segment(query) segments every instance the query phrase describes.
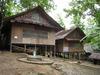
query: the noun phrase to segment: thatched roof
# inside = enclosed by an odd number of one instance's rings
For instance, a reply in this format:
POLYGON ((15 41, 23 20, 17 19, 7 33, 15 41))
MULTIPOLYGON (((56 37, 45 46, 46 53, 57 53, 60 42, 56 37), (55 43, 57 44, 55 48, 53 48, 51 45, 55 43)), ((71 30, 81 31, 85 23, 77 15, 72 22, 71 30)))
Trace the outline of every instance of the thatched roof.
POLYGON ((96 59, 100 60, 100 53, 92 53, 90 56, 91 59, 96 59))
MULTIPOLYGON (((82 36, 85 36, 84 32, 78 27, 75 27, 77 28, 66 30, 62 30, 56 33, 56 40, 63 39, 73 32, 74 30, 78 30, 79 34, 80 32, 82 36)), ((81 40, 79 39, 75 39, 67 38, 67 40, 81 40)))
POLYGON ((13 20, 14 20, 14 23, 15 22, 22 23, 35 24, 36 26, 36 24, 41 26, 50 27, 58 30, 62 30, 63 28, 52 18, 48 15, 42 7, 38 6, 39 7, 36 7, 32 9, 30 9, 24 12, 11 16, 5 19, 4 20, 5 23, 10 22, 13 20), (30 12, 34 11, 35 10, 39 11, 39 13, 40 13, 47 19, 50 24, 51 22, 51 27, 50 25, 46 25, 41 23, 33 22, 31 18, 30 20, 22 19, 24 20, 20 19, 22 20, 17 20, 15 21, 14 19, 17 17, 24 15, 30 12))

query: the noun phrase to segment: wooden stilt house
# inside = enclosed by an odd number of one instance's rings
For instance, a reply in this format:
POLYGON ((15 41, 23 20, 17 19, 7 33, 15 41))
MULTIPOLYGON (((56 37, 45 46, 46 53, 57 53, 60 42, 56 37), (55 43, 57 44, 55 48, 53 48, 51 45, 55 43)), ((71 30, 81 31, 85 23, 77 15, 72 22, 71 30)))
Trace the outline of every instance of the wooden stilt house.
POLYGON ((75 55, 79 56, 79 52, 80 53, 84 51, 82 43, 80 41, 85 35, 83 31, 78 27, 73 29, 68 30, 64 31, 66 30, 62 30, 56 33, 56 55, 62 55, 63 53, 63 55, 67 54, 69 59, 70 55, 72 57, 76 57, 73 55, 75 55))
POLYGON ((4 19, 4 27, 2 28, 2 32, 4 39, 3 39, 5 42, 5 47, 8 48, 6 47, 10 48, 10 51, 15 51, 13 50, 18 49, 20 52, 21 48, 25 53, 29 49, 31 48, 32 49, 36 48, 38 51, 36 52, 40 53, 45 54, 45 52, 52 51, 50 52, 54 53, 55 40, 55 36, 56 32, 63 29, 60 25, 49 16, 39 5, 38 7, 26 11, 13 16, 7 17, 9 18, 4 19))

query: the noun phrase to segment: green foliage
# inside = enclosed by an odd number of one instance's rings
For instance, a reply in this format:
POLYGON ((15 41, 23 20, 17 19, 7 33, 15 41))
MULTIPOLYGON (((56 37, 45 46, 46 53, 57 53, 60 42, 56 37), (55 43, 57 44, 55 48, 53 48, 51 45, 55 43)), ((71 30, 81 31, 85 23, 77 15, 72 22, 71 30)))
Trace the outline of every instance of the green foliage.
POLYGON ((33 8, 39 5, 43 8, 48 12, 52 9, 54 9, 55 6, 53 0, 0 0, 0 9, 3 11, 4 17, 8 17, 9 16, 14 15, 23 11, 29 9, 33 8))
POLYGON ((55 5, 54 4, 53 0, 20 0, 20 3, 22 7, 27 9, 32 8, 39 5, 47 11, 49 11, 54 8, 55 5))
POLYGON ((4 7, 4 8, 3 11, 4 9, 3 15, 4 13, 4 17, 6 17, 14 15, 22 11, 22 10, 21 6, 17 4, 16 0, 5 0, 4 2, 4 6, 3 6, 0 8, 4 7))
POLYGON ((100 1, 98 0, 72 0, 71 4, 70 2, 71 9, 64 9, 64 10, 66 13, 66 17, 72 16, 73 18, 71 23, 75 25, 73 26, 77 26, 81 27, 81 29, 85 31, 86 35, 88 36, 84 42, 85 43, 87 43, 95 46, 94 52, 95 51, 99 51, 100 53, 100 8, 99 4, 100 6, 100 1), (86 19, 86 17, 91 17, 87 19, 87 23, 86 24, 88 25, 84 26, 84 24, 85 24, 82 20, 86 19), (99 7, 96 6, 97 4, 98 6, 99 7))
POLYGON ((65 30, 66 28, 66 27, 62 18, 58 13, 57 16, 58 22, 65 30))
POLYGON ((94 0, 72 0, 71 4, 70 2, 71 9, 64 9, 64 10, 66 13, 66 17, 72 16, 73 17, 72 24, 76 25, 74 26, 79 26, 80 28, 84 30, 84 22, 81 21, 83 18, 84 20, 87 15, 95 16, 96 10, 95 12, 94 3, 96 3, 96 1, 94 0), (88 11, 89 11, 89 12, 88 13, 88 11))
POLYGON ((0 0, 0 9, 2 13, 3 16, 1 20, 0 29, 1 30, 3 26, 3 19, 10 16, 17 14, 28 9, 31 9, 39 5, 43 8, 48 12, 52 9, 54 9, 55 5, 53 1, 54 0, 0 0))
POLYGON ((93 49, 96 50, 94 51, 99 50, 100 53, 100 27, 94 26, 95 27, 87 28, 89 30, 93 30, 87 33, 91 33, 90 34, 86 39, 84 42, 84 43, 88 43, 96 47, 93 49))

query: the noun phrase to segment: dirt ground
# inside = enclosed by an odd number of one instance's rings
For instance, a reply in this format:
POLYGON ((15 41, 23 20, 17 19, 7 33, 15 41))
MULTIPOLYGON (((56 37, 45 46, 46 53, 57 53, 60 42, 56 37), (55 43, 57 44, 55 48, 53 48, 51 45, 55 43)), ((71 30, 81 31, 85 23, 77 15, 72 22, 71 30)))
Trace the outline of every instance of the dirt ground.
POLYGON ((91 67, 78 64, 73 63, 69 63, 68 60, 66 60, 59 58, 51 58, 49 59, 54 61, 54 64, 50 65, 44 65, 30 64, 18 61, 17 59, 21 57, 26 57, 26 54, 22 53, 16 53, 4 52, 0 52, 0 75, 100 75, 100 67, 91 67))

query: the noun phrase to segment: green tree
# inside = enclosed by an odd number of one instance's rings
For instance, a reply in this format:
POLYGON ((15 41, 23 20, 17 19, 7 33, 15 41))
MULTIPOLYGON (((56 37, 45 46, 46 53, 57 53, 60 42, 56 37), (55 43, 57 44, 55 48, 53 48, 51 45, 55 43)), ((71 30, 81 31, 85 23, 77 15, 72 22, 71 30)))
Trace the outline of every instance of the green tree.
POLYGON ((74 24, 76 26, 82 27, 83 28, 84 27, 84 23, 82 21, 83 18, 84 20, 87 15, 89 16, 93 16, 94 17, 96 13, 96 11, 94 5, 94 4, 98 3, 94 0, 72 0, 72 3, 71 1, 69 5, 71 6, 71 9, 65 9, 63 10, 67 13, 66 14, 67 17, 72 16, 73 17, 72 24, 74 24))
POLYGON ((54 0, 0 0, 0 7, 2 11, 5 11, 2 13, 6 14, 4 16, 6 17, 17 14, 18 13, 24 11, 28 9, 31 9, 39 5, 40 6, 46 10, 48 12, 52 9, 54 9, 55 5, 53 1, 54 0))
POLYGON ((66 27, 62 18, 58 13, 57 16, 58 22, 65 30, 66 28, 66 27))
POLYGON ((100 52, 100 46, 99 48, 100 44, 100 1, 98 0, 72 0, 71 4, 70 2, 71 9, 65 9, 63 10, 67 13, 66 14, 67 17, 72 16, 73 17, 72 22, 75 26, 77 26, 81 27, 82 26, 81 30, 82 28, 86 33, 87 37, 88 36, 85 42, 86 43, 87 43, 91 44, 95 46, 95 50, 99 50, 100 52), (91 17, 87 19, 87 23, 85 23, 89 26, 87 27, 84 26, 84 22, 82 20, 86 19, 86 17, 91 17))

